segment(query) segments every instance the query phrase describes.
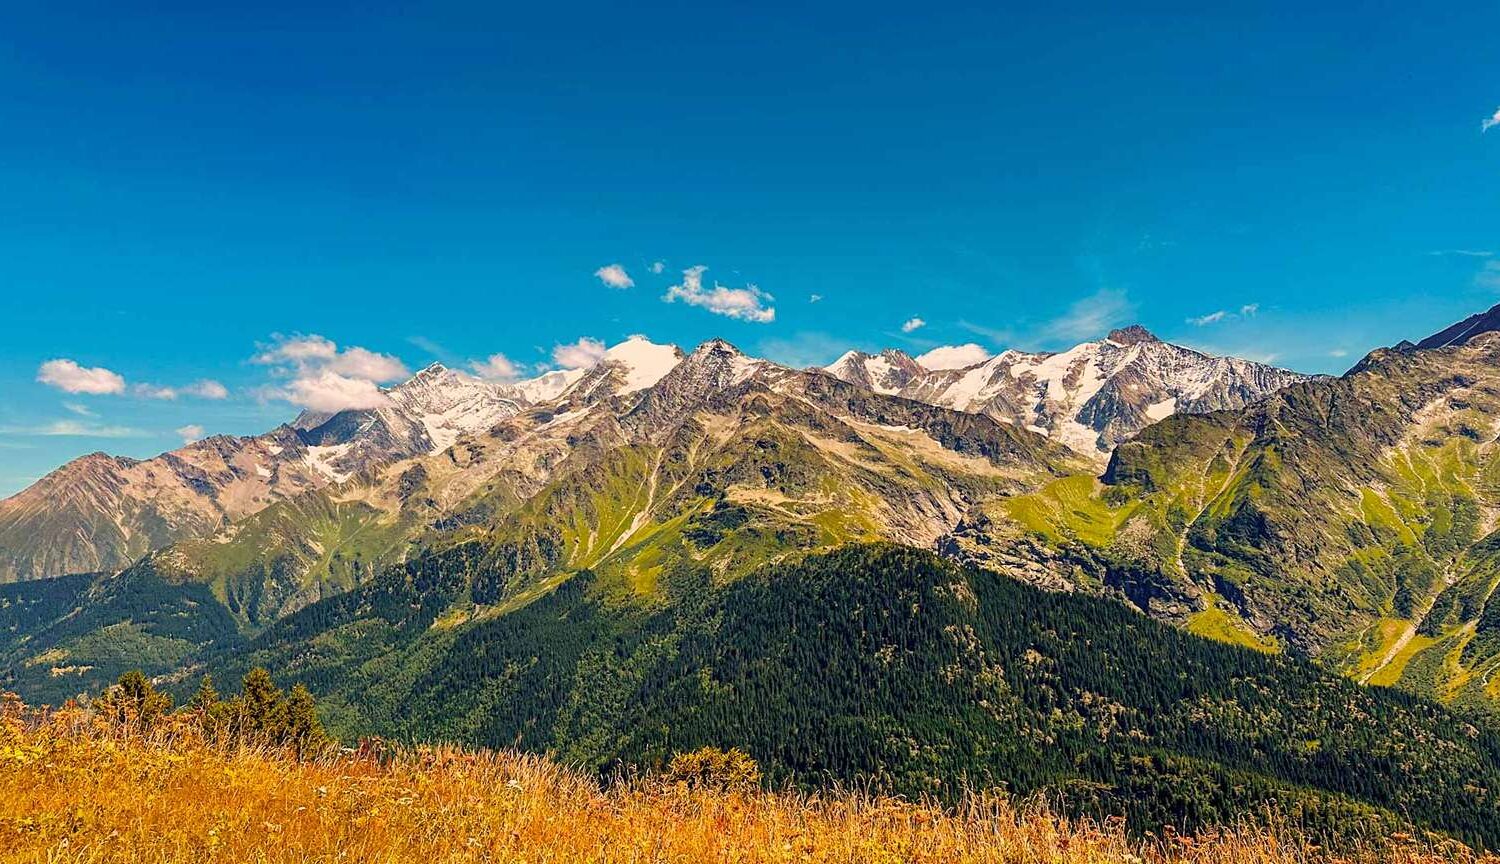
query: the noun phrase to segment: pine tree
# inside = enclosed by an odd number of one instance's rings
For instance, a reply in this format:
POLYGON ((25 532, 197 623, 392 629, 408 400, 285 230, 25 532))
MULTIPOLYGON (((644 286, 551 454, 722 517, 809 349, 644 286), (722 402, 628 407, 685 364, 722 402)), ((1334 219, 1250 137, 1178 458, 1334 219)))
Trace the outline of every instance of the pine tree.
POLYGON ((170 695, 157 691, 140 670, 131 670, 122 674, 116 684, 107 689, 94 703, 94 707, 107 719, 119 725, 132 725, 141 729, 147 728, 172 708, 172 700, 170 695))
POLYGON ((219 697, 210 675, 205 674, 201 680, 198 689, 188 703, 186 707, 198 711, 208 711, 220 703, 219 697))
POLYGON ((299 683, 293 687, 286 700, 283 713, 285 725, 281 735, 282 740, 295 748, 299 755, 309 755, 322 749, 330 742, 318 718, 314 698, 304 685, 299 683))
POLYGON ((242 679, 242 694, 237 698, 233 714, 236 737, 253 743, 272 743, 285 724, 284 697, 264 668, 254 667, 242 679))

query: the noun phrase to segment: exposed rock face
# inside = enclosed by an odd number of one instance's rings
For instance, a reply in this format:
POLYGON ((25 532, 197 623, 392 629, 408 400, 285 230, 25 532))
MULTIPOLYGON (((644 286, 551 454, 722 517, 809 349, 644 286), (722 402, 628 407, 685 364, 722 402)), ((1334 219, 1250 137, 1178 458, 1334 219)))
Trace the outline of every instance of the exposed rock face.
POLYGON ((310 451, 294 429, 285 425, 265 435, 245 438, 215 436, 144 461, 96 453, 71 461, 0 505, 0 582, 71 573, 118 569, 149 550, 184 537, 203 535, 283 498, 322 486, 327 480, 310 459, 310 451))

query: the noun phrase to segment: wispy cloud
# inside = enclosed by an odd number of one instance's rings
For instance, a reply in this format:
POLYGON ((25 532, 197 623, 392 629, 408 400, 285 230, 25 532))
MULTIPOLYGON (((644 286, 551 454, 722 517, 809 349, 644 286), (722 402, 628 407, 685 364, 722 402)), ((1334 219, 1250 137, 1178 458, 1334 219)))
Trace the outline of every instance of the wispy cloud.
POLYGON ((173 388, 147 383, 139 383, 132 386, 131 391, 136 396, 147 399, 170 400, 175 400, 178 395, 177 391, 173 388))
POLYGON ((140 437, 147 435, 144 431, 125 426, 97 424, 68 419, 64 419, 33 426, 8 426, 0 427, 0 433, 23 436, 60 437, 121 438, 140 437))
POLYGON ((1489 250, 1463 249, 1449 249, 1445 250, 1435 250, 1427 253, 1432 256, 1445 257, 1451 256, 1477 258, 1487 258, 1492 257, 1494 253, 1489 250))
POLYGON ((87 406, 80 403, 72 402, 63 402, 62 404, 65 409, 80 416, 87 417, 92 417, 96 416, 95 412, 87 406))
POLYGON ((809 295, 809 303, 817 303, 823 300, 823 295, 815 293, 809 295))
POLYGON ((126 382, 122 375, 103 367, 85 367, 70 359, 61 358, 44 361, 38 368, 37 381, 68 393, 98 395, 119 394, 125 392, 126 382))
POLYGON ((407 337, 406 341, 416 347, 432 356, 440 358, 445 358, 451 356, 451 353, 442 345, 429 338, 419 335, 407 337))
POLYGON ((832 362, 851 347, 847 341, 823 332, 809 331, 798 333, 788 338, 770 338, 762 340, 756 347, 756 353, 775 362, 794 368, 820 367, 832 362))
POLYGON ((502 383, 510 383, 518 379, 521 374, 521 366, 510 359, 502 353, 494 353, 484 360, 480 361, 471 361, 469 365, 473 372, 481 378, 502 383))
POLYGON ((1260 307, 1260 303, 1248 303, 1242 305, 1237 312, 1232 312, 1222 309, 1203 315, 1186 319, 1186 323, 1200 327, 1208 326, 1228 320, 1251 318, 1257 315, 1260 307))
POLYGON ((1042 329, 1043 335, 1051 339, 1078 342, 1100 337, 1114 326, 1125 323, 1125 319, 1134 314, 1134 305, 1123 290, 1103 289, 1094 294, 1073 303, 1064 314, 1045 325, 1042 329))
POLYGON ((552 351, 553 362, 558 366, 565 369, 589 368, 596 365, 603 360, 606 348, 600 340, 584 337, 573 343, 556 345, 552 351))
POLYGON ((666 268, 666 262, 659 260, 655 260, 649 267, 650 272, 657 275, 662 274, 666 268))
POLYGON ((742 288, 732 288, 715 283, 713 289, 705 289, 702 284, 702 275, 708 268, 700 265, 684 270, 681 284, 671 286, 662 299, 666 302, 681 301, 690 305, 701 307, 713 313, 739 320, 757 323, 769 323, 775 320, 775 309, 767 304, 775 301, 773 296, 760 290, 755 284, 749 284, 742 288))
POLYGON ((905 321, 901 326, 902 333, 910 333, 925 326, 926 322, 921 317, 913 317, 905 321))
POLYGON ((960 345, 938 347, 919 355, 914 359, 925 368, 934 370, 959 369, 985 362, 992 356, 990 351, 974 342, 960 345))
POLYGON ((174 430, 182 439, 184 444, 188 444, 193 442, 202 438, 204 433, 204 427, 197 424, 188 424, 174 430))
POLYGON ((634 286, 634 282, 623 266, 617 263, 613 263, 599 268, 593 274, 607 286, 618 289, 626 289, 634 286))
POLYGON ((144 383, 134 384, 130 390, 133 394, 143 398, 163 400, 174 400, 183 395, 214 400, 227 399, 228 389, 218 381, 205 379, 179 387, 175 387, 144 383))
POLYGON ((229 391, 222 383, 211 379, 204 379, 185 386, 182 391, 190 395, 213 400, 220 400, 228 397, 229 391))
POLYGON ((964 320, 960 320, 957 325, 963 329, 987 339, 996 346, 1005 346, 1015 341, 1015 334, 1012 330, 989 327, 964 320))
POLYGON ((1349 352, 1347 349, 1338 348, 1340 349, 1333 349, 1328 351, 1328 356, 1336 358, 1342 358, 1348 356, 1349 352))
POLYGON ((1481 126, 1481 133, 1486 132, 1490 129, 1500 124, 1500 108, 1497 108, 1494 114, 1483 120, 1481 126))
POLYGON ((1475 286, 1490 290, 1500 290, 1500 261, 1491 260, 1486 262, 1474 278, 1475 286))

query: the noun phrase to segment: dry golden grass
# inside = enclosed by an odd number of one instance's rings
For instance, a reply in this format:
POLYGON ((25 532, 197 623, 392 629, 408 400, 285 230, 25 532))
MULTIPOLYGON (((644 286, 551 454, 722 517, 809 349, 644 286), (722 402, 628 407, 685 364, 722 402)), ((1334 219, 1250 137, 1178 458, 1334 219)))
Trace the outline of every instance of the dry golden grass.
POLYGON ((532 756, 441 748, 421 749, 384 763, 351 753, 303 763, 276 753, 209 747, 187 721, 172 722, 145 737, 105 726, 84 711, 32 712, 12 700, 0 708, 0 862, 528 862, 971 862, 1279 864, 1344 860, 1406 862, 1490 862, 1454 844, 1432 844, 1397 835, 1343 860, 1334 858, 1282 831, 1242 830, 1140 843, 1128 840, 1117 827, 1067 822, 1039 808, 1013 808, 1000 800, 976 800, 958 812, 862 795, 807 796, 751 790, 695 790, 663 781, 622 782, 603 787, 593 779, 532 756))

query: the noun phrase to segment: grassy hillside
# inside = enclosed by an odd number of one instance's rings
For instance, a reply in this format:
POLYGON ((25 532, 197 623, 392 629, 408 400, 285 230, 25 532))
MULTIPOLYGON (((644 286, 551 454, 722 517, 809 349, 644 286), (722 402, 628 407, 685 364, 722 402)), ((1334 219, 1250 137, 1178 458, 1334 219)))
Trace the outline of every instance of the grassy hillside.
POLYGON ((769 567, 723 583, 706 570, 681 567, 662 575, 660 597, 646 603, 623 598, 609 578, 586 571, 521 604, 472 621, 454 621, 451 610, 468 602, 484 560, 476 554, 427 555, 344 596, 312 605, 268 629, 243 650, 211 659, 216 680, 232 680, 256 663, 317 692, 331 727, 345 736, 373 733, 405 740, 446 740, 548 753, 604 773, 621 764, 655 766, 677 752, 708 745, 744 747, 774 780, 812 789, 837 781, 957 801, 970 788, 1065 792, 1073 813, 1125 816, 1136 829, 1209 826, 1252 815, 1273 799, 1293 808, 1308 825, 1334 836, 1352 825, 1392 825, 1396 814, 1486 845, 1500 842, 1500 739, 1425 702, 1393 692, 1369 690, 1303 662, 1198 639, 1107 600, 1045 592, 991 573, 961 570, 927 552, 878 544, 847 548, 769 567))
POLYGON ((1037 805, 989 797, 967 797, 952 809, 852 792, 810 796, 731 783, 690 783, 683 773, 607 783, 536 756, 430 747, 377 759, 377 750, 302 762, 272 750, 207 747, 191 722, 172 723, 145 736, 125 732, 75 711, 43 716, 6 701, 0 711, 0 862, 268 862, 598 862, 904 862, 911 864, 996 864, 1045 861, 1054 864, 1492 864, 1500 859, 1477 855, 1449 841, 1398 832, 1357 837, 1335 852, 1311 841, 1289 820, 1275 817, 1272 829, 1240 828, 1146 840, 1128 837, 1117 825, 1067 820, 1037 805))

